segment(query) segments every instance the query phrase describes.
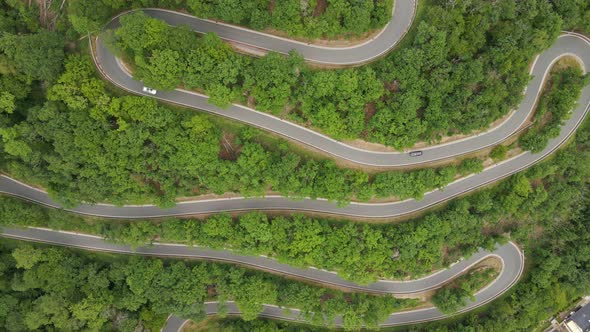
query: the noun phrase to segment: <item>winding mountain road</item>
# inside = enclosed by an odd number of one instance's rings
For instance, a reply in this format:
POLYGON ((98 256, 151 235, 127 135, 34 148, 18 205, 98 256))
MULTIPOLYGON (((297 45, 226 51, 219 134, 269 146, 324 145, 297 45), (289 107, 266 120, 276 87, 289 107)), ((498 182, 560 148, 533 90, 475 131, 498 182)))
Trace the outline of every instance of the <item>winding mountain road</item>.
MULTIPOLYGON (((406 295, 419 293, 437 288, 458 276, 486 258, 495 257, 501 262, 501 272, 490 285, 476 294, 475 301, 471 301, 460 312, 467 311, 491 301, 515 284, 522 273, 524 265, 524 257, 518 247, 512 242, 497 247, 493 252, 481 250, 474 254, 470 258, 458 261, 447 269, 440 270, 423 278, 405 281, 382 280, 366 285, 360 285, 343 279, 333 272, 311 268, 296 268, 267 257, 242 255, 226 250, 217 250, 176 244, 156 243, 151 246, 134 249, 127 246, 110 243, 97 236, 38 228, 3 228, 0 236, 20 240, 40 242, 69 247, 108 252, 163 257, 175 257, 210 260, 237 264, 277 274, 290 276, 355 291, 359 291, 377 294, 406 295)), ((401 325, 445 317, 436 307, 395 313, 382 324, 386 326, 401 325)), ((266 305, 262 315, 266 316, 285 319, 297 319, 296 315, 285 315, 282 310, 272 305, 266 305)), ((214 301, 207 304, 207 314, 213 314, 218 311, 214 301)), ((176 326, 183 320, 173 317, 168 327, 176 326)), ((231 304, 229 313, 239 313, 238 308, 231 304)))
MULTIPOLYGON (((233 105, 227 109, 220 109, 207 103, 207 96, 183 90, 159 91, 155 98, 208 112, 243 122, 278 134, 354 163, 373 166, 398 167, 421 164, 455 157, 495 145, 515 134, 533 111, 544 81, 553 63, 565 55, 576 57, 586 72, 590 65, 590 40, 580 35, 565 32, 553 46, 537 57, 531 70, 533 77, 525 91, 522 103, 503 124, 486 132, 457 141, 425 148, 421 157, 409 157, 407 153, 379 152, 358 149, 279 118, 239 105, 233 105)), ((590 88, 586 86, 569 120, 563 126, 559 137, 552 139, 542 152, 535 154, 527 152, 488 168, 482 172, 453 182, 442 190, 436 190, 426 194, 422 201, 410 200, 381 204, 354 203, 342 208, 329 201, 305 199, 296 201, 281 197, 216 199, 182 202, 169 209, 162 209, 151 205, 118 207, 106 204, 85 204, 65 210, 86 215, 126 219, 199 214, 227 211, 262 210, 288 210, 307 211, 356 217, 387 218, 405 215, 427 208, 506 177, 537 163, 560 147, 575 131, 583 120, 590 107, 590 88)), ((188 257, 238 263, 252 267, 367 292, 395 294, 404 294, 433 288, 448 280, 483 258, 493 255, 501 259, 503 266, 500 276, 488 287, 477 294, 476 301, 469 303, 462 311, 470 310, 496 298, 516 282, 524 267, 524 257, 515 245, 510 243, 499 247, 492 253, 481 251, 470 258, 425 278, 407 282, 381 281, 365 286, 357 285, 343 280, 330 272, 312 269, 297 269, 267 258, 238 255, 232 252, 165 244, 133 250, 127 247, 112 244, 92 236, 39 229, 2 229, 2 236, 88 249, 158 256, 188 257)), ((164 10, 150 9, 144 10, 148 15, 166 20, 171 25, 187 25, 199 32, 215 32, 225 39, 261 48, 285 53, 296 48, 308 61, 345 65, 365 63, 382 55, 396 45, 409 29, 416 11, 416 0, 397 0, 391 21, 382 32, 369 41, 352 47, 333 48, 311 45, 164 10)), ((114 84, 129 92, 142 95, 142 84, 134 80, 114 55, 109 52, 99 38, 96 44, 95 62, 103 75, 114 84)), ((0 192, 30 200, 50 207, 61 208, 60 204, 50 198, 47 193, 5 176, 0 176, 0 192)), ((388 326, 439 319, 444 316, 435 308, 417 310, 392 314, 383 325, 388 326)), ((295 314, 285 314, 281 308, 266 304, 262 316, 285 319, 297 319, 295 314)), ((168 328, 178 328, 184 323, 180 318, 170 317, 168 328)), ((207 313, 217 313, 217 303, 207 303, 207 313)), ((114 29, 119 25, 117 16, 106 28, 114 29)), ((231 302, 227 310, 231 314, 240 313, 231 302)))
MULTIPOLYGON (((400 152, 380 152, 360 149, 335 140, 322 134, 283 119, 235 103, 224 110, 208 103, 208 96, 190 91, 179 89, 172 91, 159 91, 155 97, 142 91, 143 86, 141 82, 135 80, 118 59, 106 47, 100 38, 97 39, 95 61, 104 76, 110 81, 126 91, 189 107, 242 122, 280 135, 311 147, 338 158, 357 164, 378 167, 399 167, 419 165, 452 158, 490 147, 500 143, 517 133, 534 111, 537 98, 553 63, 567 55, 576 57, 585 68, 590 68, 590 45, 586 37, 576 35, 564 34, 552 46, 537 57, 530 72, 533 77, 523 94, 523 99, 517 109, 512 112, 510 117, 501 124, 482 133, 449 143, 436 145, 421 149, 423 154, 417 157, 410 157, 408 153, 400 152)), ((172 25, 186 24, 192 19, 197 20, 190 26, 200 31, 215 31, 210 28, 199 30, 199 24, 203 21, 194 17, 167 11, 151 9, 145 11, 148 15, 160 18, 172 25)), ((376 39, 354 50, 362 53, 369 59, 377 57, 383 49, 380 39, 376 39)), ((286 41, 275 37, 253 33, 261 42, 277 42, 277 47, 286 41)), ((107 25, 107 29, 116 29, 119 25, 119 15, 107 25)), ((587 104, 590 97, 589 87, 580 103, 587 104)), ((336 51, 317 47, 312 54, 336 51)), ((241 28, 233 28, 238 32, 243 32, 241 28)), ((294 48, 299 42, 292 42, 294 48)), ((404 35, 397 33, 398 39, 404 35)), ((395 3, 405 3, 401 0, 395 3)))

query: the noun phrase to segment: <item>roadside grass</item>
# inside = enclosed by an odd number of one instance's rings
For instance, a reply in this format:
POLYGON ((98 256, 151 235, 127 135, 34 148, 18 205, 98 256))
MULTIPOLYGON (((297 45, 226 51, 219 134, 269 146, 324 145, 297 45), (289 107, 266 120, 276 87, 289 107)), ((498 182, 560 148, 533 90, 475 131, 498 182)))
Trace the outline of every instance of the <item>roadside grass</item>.
POLYGON ((551 69, 551 72, 556 72, 565 69, 575 67, 580 67, 580 63, 575 57, 571 56, 564 56, 559 60, 555 63, 551 69))

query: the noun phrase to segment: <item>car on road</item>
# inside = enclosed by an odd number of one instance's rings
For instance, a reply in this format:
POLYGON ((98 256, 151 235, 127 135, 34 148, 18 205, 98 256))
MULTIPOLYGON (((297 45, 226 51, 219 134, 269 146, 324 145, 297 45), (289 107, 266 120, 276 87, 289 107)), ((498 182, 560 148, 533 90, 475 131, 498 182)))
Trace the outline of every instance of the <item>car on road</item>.
POLYGON ((157 93, 157 90, 144 86, 142 89, 142 91, 149 94, 154 95, 157 93))
POLYGON ((424 153, 421 151, 413 151, 409 153, 410 157, 417 157, 422 155, 424 153))

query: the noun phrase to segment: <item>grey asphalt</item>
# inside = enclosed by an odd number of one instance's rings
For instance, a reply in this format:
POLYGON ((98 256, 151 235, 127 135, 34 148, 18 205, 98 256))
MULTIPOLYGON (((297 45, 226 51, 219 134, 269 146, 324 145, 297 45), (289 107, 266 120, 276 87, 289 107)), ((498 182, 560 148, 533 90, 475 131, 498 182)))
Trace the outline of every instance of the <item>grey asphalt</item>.
MULTIPOLYGON (((399 295, 416 293, 433 289, 451 280, 485 258, 494 257, 500 259, 502 266, 499 276, 486 288, 477 293, 475 301, 470 302, 462 311, 466 311, 482 305, 494 299, 516 283, 522 272, 524 265, 524 257, 518 247, 511 242, 497 247, 493 252, 481 250, 467 259, 459 261, 448 268, 419 279, 404 281, 381 280, 367 285, 361 285, 342 279, 332 272, 310 268, 296 268, 267 257, 242 255, 225 250, 218 250, 174 244, 156 243, 150 246, 133 249, 128 246, 111 243, 95 236, 37 228, 3 228, 0 236, 22 240, 40 242, 69 247, 116 253, 139 254, 149 256, 201 259, 240 264, 249 267, 288 276, 293 276, 312 281, 369 293, 399 295)), ((384 325, 405 324, 425 320, 430 320, 445 317, 437 309, 431 308, 392 314, 384 325)), ((273 306, 265 306, 264 316, 286 319, 296 319, 273 306)), ((177 330, 182 323, 182 319, 172 316, 165 330, 177 330)), ((216 306, 211 304, 207 306, 209 315, 215 313, 216 306)))
MULTIPOLYGON (((171 315, 168 318, 165 325, 161 330, 163 332, 176 332, 181 330, 184 325, 184 324, 188 321, 184 319, 176 316, 171 315)), ((211 314, 213 313, 209 313, 207 314, 211 314)))

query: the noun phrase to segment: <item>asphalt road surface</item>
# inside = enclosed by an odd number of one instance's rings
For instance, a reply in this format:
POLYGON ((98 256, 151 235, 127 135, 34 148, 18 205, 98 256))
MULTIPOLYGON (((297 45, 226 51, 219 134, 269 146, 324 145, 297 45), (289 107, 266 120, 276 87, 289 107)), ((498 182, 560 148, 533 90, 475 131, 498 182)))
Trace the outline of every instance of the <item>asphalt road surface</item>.
MULTIPOLYGON (((487 303, 500 295, 518 281, 524 267, 524 257, 518 247, 511 242, 497 247, 492 253, 481 249, 469 258, 457 262, 448 268, 419 279, 404 281, 381 280, 367 285, 361 285, 342 279, 332 272, 311 268, 296 268, 267 257, 242 255, 228 251, 174 244, 156 243, 152 246, 133 249, 127 246, 110 243, 99 237, 76 233, 37 228, 3 228, 0 236, 22 240, 40 242, 69 247, 116 253, 137 254, 148 256, 188 258, 210 260, 237 264, 265 271, 299 278, 352 290, 378 294, 403 295, 417 293, 437 288, 453 279, 486 258, 495 257, 499 259, 502 266, 500 274, 490 285, 476 294, 475 301, 471 301, 461 311, 467 311, 487 303)), ((445 317, 437 308, 428 308, 397 313, 392 314, 383 324, 385 326, 400 325, 441 318, 445 317)), ((263 314, 265 316, 286 319, 297 319, 296 313, 285 315, 282 309, 272 305, 266 305, 263 314)), ((177 330, 183 324, 183 320, 172 315, 165 330, 177 330)), ((217 312, 216 302, 207 303, 207 314, 213 314, 217 312)), ((236 315, 240 312, 232 303, 229 310, 236 315)), ((339 319, 336 324, 342 324, 339 319)))

